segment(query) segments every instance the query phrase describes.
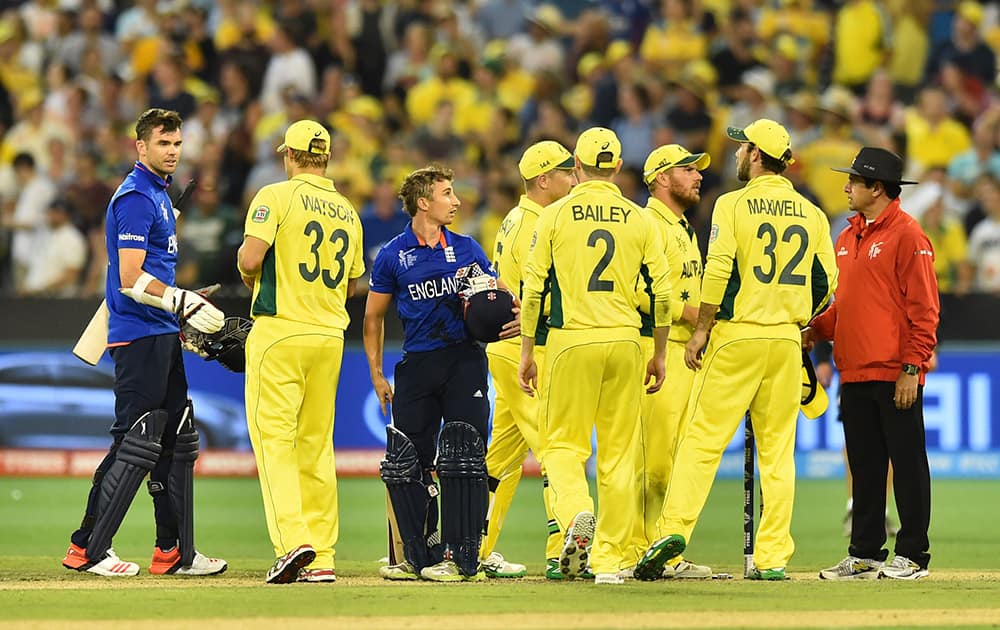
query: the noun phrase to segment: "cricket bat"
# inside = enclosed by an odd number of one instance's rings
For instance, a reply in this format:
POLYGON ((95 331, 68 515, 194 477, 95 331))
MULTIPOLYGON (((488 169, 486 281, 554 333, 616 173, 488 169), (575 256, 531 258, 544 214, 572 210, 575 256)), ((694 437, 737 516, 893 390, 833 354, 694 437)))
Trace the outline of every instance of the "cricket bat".
MULTIPOLYGON (((74 355, 90 365, 97 365, 107 346, 107 337, 109 321, 109 310, 105 299, 103 300, 75 345, 72 351, 74 355)), ((196 188, 196 180, 190 180, 178 198, 173 209, 175 220, 187 205, 196 188)), ((219 285, 213 285, 217 291, 219 285)), ((205 298, 211 293, 206 293, 205 298)))
POLYGON ((102 300, 100 305, 94 314, 78 340, 72 351, 74 355, 90 365, 97 365, 104 353, 107 345, 107 339, 109 320, 109 312, 106 302, 102 300))

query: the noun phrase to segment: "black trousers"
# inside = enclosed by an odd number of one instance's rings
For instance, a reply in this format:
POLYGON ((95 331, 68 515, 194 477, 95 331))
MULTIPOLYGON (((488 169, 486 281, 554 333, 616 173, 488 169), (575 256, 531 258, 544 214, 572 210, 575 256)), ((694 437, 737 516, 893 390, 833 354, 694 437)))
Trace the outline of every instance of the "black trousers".
POLYGON ((893 489, 901 526, 896 538, 895 554, 912 560, 925 569, 930 561, 928 533, 931 507, 930 475, 926 451, 923 411, 923 387, 918 387, 917 400, 908 410, 897 410, 894 403, 895 382, 842 383, 840 391, 840 415, 844 426, 847 455, 853 478, 853 512, 852 531, 849 553, 855 557, 885 560, 888 553, 883 547, 886 541, 884 522, 886 503, 885 489, 889 461, 894 467, 893 489))
POLYGON ((431 351, 407 353, 394 369, 395 390, 393 398, 392 411, 394 426, 412 441, 418 453, 421 465, 425 470, 433 467, 437 449, 437 441, 443 421, 463 421, 475 427, 486 443, 488 436, 489 409, 487 360, 483 348, 475 342, 467 342, 431 351))
POLYGON ((85 548, 97 515, 101 480, 114 462, 118 446, 134 422, 145 413, 157 409, 166 409, 170 417, 161 440, 163 450, 159 461, 150 474, 151 490, 157 531, 156 544, 162 548, 170 548, 177 544, 178 529, 177 522, 165 490, 179 423, 187 403, 187 384, 178 334, 164 334, 137 339, 127 345, 111 348, 110 353, 115 365, 115 419, 110 431, 114 441, 108 453, 96 469, 81 526, 71 536, 72 543, 85 548))

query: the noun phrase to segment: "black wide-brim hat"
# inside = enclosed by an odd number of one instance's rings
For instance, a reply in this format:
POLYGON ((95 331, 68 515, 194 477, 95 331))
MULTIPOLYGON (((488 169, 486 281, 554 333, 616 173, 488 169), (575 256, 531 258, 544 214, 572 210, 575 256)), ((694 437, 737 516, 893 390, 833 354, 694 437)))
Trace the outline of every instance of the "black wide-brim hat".
POLYGON ((855 175, 863 178, 902 185, 919 184, 915 181, 902 180, 903 163, 902 158, 896 154, 883 148, 873 147, 863 147, 858 153, 850 167, 838 168, 832 168, 831 170, 855 175))

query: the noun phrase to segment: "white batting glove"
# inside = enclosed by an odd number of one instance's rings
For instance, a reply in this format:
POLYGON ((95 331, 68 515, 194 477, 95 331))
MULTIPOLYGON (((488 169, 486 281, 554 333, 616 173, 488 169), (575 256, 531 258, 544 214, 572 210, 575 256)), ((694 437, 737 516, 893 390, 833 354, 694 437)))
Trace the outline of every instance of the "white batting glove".
POLYGON ((195 291, 171 287, 167 287, 164 292, 163 299, 164 310, 170 310, 178 316, 182 325, 187 324, 204 333, 214 333, 221 329, 225 321, 224 313, 195 291))

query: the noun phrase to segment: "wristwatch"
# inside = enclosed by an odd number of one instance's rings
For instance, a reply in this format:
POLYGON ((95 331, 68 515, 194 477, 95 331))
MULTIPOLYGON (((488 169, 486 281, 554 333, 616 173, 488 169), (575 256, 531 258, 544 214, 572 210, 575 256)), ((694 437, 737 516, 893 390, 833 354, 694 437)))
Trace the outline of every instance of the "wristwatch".
POLYGON ((909 375, 919 375, 919 368, 917 365, 906 363, 902 364, 902 372, 909 375))

